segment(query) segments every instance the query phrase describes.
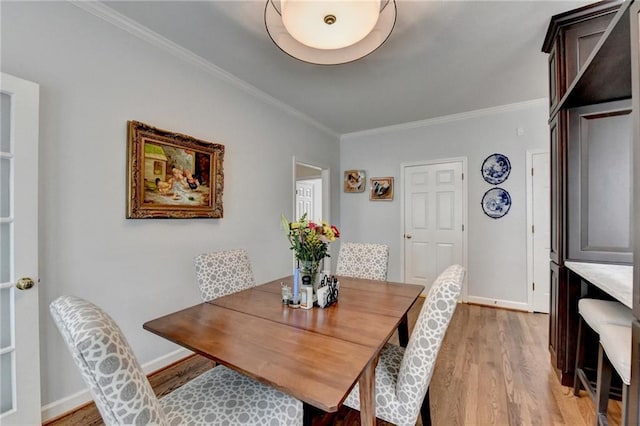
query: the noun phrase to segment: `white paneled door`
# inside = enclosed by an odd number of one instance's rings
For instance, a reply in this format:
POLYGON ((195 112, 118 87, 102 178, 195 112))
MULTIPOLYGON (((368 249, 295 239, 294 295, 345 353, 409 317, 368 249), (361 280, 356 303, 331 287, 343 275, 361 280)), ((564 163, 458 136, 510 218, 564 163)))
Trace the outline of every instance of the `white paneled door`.
POLYGON ((0 129, 0 348, 0 425, 36 425, 41 423, 39 343, 38 274, 38 120, 39 85, 2 73, 0 77, 1 116, 0 129))
POLYGON ((314 213, 315 212, 314 199, 314 187, 311 183, 303 181, 298 181, 296 184, 296 216, 295 220, 299 219, 302 215, 306 213, 309 220, 316 220, 314 213))
POLYGON ((322 218, 322 179, 311 179, 307 180, 300 180, 296 182, 296 221, 305 213, 307 214, 307 219, 314 222, 319 222, 322 218))
POLYGON ((430 164, 403 166, 404 248, 404 282, 424 285, 427 292, 437 276, 448 266, 455 263, 463 264, 464 243, 463 232, 464 205, 463 200, 463 161, 454 161, 430 164))
POLYGON ((550 175, 549 152, 531 154, 532 173, 530 190, 532 194, 531 212, 532 222, 531 226, 532 254, 531 258, 533 274, 532 281, 533 300, 532 307, 533 311, 538 312, 548 313, 550 304, 549 264, 550 248, 550 175))

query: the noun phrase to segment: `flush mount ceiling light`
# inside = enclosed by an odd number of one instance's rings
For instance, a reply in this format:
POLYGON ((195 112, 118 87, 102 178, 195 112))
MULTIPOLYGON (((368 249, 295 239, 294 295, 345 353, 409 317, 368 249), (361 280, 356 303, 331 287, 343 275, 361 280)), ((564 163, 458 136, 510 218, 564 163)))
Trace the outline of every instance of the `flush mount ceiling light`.
POLYGON ((266 29, 273 42, 283 51, 296 59, 313 64, 334 65, 355 61, 371 53, 384 43, 392 31, 396 21, 396 9, 395 0, 267 0, 264 15, 266 29))

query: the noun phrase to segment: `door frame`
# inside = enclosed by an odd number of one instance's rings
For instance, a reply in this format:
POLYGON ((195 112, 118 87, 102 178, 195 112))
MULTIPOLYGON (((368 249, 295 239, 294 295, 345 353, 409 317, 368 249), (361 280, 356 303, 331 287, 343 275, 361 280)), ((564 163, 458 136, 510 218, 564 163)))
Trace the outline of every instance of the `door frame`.
POLYGON ((405 170, 410 167, 426 165, 433 165, 456 162, 461 162, 463 175, 462 186, 462 224, 464 227, 462 238, 462 265, 467 271, 464 278, 461 296, 461 301, 466 303, 468 298, 468 243, 468 189, 467 156, 463 157, 455 157, 421 161, 403 162, 400 165, 400 199, 401 203, 400 224, 400 246, 401 282, 405 281, 405 248, 404 240, 405 218, 405 203, 404 182, 405 170))
POLYGON ((526 216, 527 256, 527 306, 528 312, 534 312, 533 305, 533 285, 532 287, 534 273, 533 244, 533 235, 531 231, 533 224, 533 177, 530 170, 533 168, 533 155, 538 154, 550 154, 549 149, 533 149, 526 151, 526 216))
MULTIPOLYGON (((330 200, 331 196, 330 183, 330 178, 331 170, 328 166, 311 161, 304 160, 294 155, 292 158, 292 185, 291 216, 293 221, 297 220, 296 215, 296 170, 296 165, 298 164, 313 168, 317 168, 321 170, 322 190, 322 219, 328 223, 333 223, 331 220, 331 207, 330 200)), ((332 257, 324 258, 324 270, 331 270, 331 261, 332 257)), ((293 261, 295 267, 295 258, 293 261)), ((329 250, 331 250, 331 246, 330 244, 329 250)))

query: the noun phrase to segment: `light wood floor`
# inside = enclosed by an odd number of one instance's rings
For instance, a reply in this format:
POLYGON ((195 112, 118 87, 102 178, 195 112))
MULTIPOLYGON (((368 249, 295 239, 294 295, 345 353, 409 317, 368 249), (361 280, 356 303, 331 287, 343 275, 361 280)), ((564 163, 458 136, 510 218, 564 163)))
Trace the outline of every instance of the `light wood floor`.
MULTIPOLYGON (((594 406, 587 394, 583 391, 580 398, 574 396, 571 388, 561 386, 551 366, 548 349, 548 315, 527 313, 459 303, 440 351, 430 388, 432 419, 433 426, 478 425, 557 425, 578 426, 595 424, 594 406)), ((332 422, 336 425, 359 425, 358 412, 343 408, 332 422)), ((611 400, 609 408, 609 425, 621 425, 621 403, 611 400)), ((414 325, 419 306, 414 306, 410 314, 410 326, 414 325)), ((378 426, 386 426, 389 424, 378 420, 378 426)))
MULTIPOLYGON (((547 347, 548 315, 525 313, 466 304, 459 304, 440 352, 430 388, 433 425, 437 426, 474 425, 559 425, 577 426, 595 424, 594 409, 589 397, 583 392, 580 398, 573 396, 572 389, 561 386, 551 367, 547 347)), ((344 407, 337 414, 314 419, 314 426, 328 424, 343 426, 359 425, 359 413, 344 407)), ((86 407, 81 416, 68 416, 48 424, 53 425, 100 425, 91 414, 93 406, 86 407)), ((163 394, 170 388, 174 388, 176 380, 186 380, 192 375, 177 365, 174 379, 151 378, 158 393, 163 394)), ((612 400, 609 409, 609 421, 612 426, 620 425, 621 404, 612 400)), ((409 321, 412 326, 422 304, 422 298, 410 312, 409 321)), ((191 363, 196 364, 198 369, 206 368, 207 363, 195 356, 191 363)), ((379 426, 387 426, 386 422, 378 421, 379 426)))

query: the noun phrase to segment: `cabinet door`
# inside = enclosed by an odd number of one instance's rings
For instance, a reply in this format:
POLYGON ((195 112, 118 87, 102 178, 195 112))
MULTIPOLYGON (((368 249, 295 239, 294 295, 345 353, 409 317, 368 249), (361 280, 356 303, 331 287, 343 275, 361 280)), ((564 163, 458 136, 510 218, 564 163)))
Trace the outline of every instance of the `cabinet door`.
MULTIPOLYGON (((636 1, 631 7, 630 15, 631 25, 631 54, 632 76, 633 139, 634 165, 634 208, 635 216, 634 233, 635 247, 638 255, 634 256, 634 268, 633 287, 634 291, 633 302, 633 309, 635 318, 640 320, 640 205, 640 2, 636 1)), ((638 405, 640 409, 640 394, 639 396, 638 405)), ((638 373, 640 373, 640 363, 638 366, 638 373)), ((640 379, 638 387, 640 391, 640 379)))
POLYGON ((571 276, 567 268, 550 261, 550 300, 551 298, 549 321, 549 349, 551 357, 551 362, 563 386, 573 386, 573 378, 575 361, 578 315, 577 304, 580 297, 581 289, 580 278, 575 275, 571 276))
POLYGON ((568 26, 564 32, 564 75, 565 83, 564 88, 568 88, 575 78, 600 39, 606 30, 608 25, 614 17, 617 7, 616 9, 607 12, 601 16, 584 20, 568 26))
POLYGON ((553 262, 550 262, 550 301, 549 324, 549 348, 552 366, 556 368, 559 368, 558 355, 558 313, 559 279, 559 266, 553 262))
POLYGON ((632 121, 630 100, 625 100, 569 109, 567 181, 567 258, 572 260, 632 263, 632 241, 631 236, 633 215, 632 204, 633 176, 632 121))
POLYGON ((550 256, 551 260, 559 265, 563 265, 564 259, 564 221, 565 173, 566 133, 565 131, 566 115, 564 111, 560 111, 550 123, 550 168, 551 174, 550 199, 550 206, 551 210, 550 215, 550 256))
POLYGON ((559 63, 558 50, 558 44, 554 43, 553 47, 549 53, 548 61, 549 79, 549 101, 550 103, 549 108, 551 112, 554 109, 560 99, 561 95, 565 91, 560 88, 560 83, 564 83, 564 79, 560 76, 561 68, 559 63))
POLYGON ((633 295, 633 309, 635 320, 632 325, 631 385, 629 391, 629 400, 628 407, 629 413, 628 424, 640 424, 640 300, 640 213, 640 166, 640 3, 636 1, 631 7, 630 15, 632 82, 633 115, 634 127, 633 131, 634 169, 634 191, 635 215, 634 234, 636 255, 634 257, 633 295))

